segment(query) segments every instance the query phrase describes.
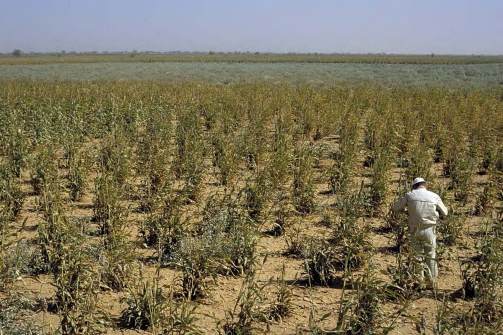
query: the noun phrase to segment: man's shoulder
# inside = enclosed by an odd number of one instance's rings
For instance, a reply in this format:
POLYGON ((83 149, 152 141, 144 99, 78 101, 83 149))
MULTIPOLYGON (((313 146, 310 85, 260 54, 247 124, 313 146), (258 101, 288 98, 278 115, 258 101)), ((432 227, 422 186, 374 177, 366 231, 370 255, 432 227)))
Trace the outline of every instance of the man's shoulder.
POLYGON ((429 193, 428 194, 435 197, 440 198, 440 196, 436 193, 432 191, 428 190, 425 191, 429 193))
POLYGON ((427 194, 427 198, 431 200, 429 201, 435 201, 437 203, 442 201, 440 196, 436 193, 428 190, 426 190, 427 194))
POLYGON ((408 197, 417 198, 424 198, 425 196, 428 198, 432 198, 439 199, 440 197, 437 193, 430 191, 424 188, 420 188, 420 189, 413 190, 406 193, 407 198, 408 197))

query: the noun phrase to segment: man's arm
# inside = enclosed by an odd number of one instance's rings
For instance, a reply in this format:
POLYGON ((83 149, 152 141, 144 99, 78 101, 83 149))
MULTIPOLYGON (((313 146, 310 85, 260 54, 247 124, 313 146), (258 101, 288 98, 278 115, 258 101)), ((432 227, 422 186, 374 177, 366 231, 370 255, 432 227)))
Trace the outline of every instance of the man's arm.
POLYGON ((447 207, 443 204, 442 200, 439 195, 438 198, 437 202, 436 207, 439 212, 441 217, 443 217, 447 216, 448 212, 448 211, 447 207))
POLYGON ((399 212, 404 211, 405 208, 407 204, 407 200, 405 196, 398 201, 399 202, 394 203, 393 207, 392 208, 395 212, 399 212))

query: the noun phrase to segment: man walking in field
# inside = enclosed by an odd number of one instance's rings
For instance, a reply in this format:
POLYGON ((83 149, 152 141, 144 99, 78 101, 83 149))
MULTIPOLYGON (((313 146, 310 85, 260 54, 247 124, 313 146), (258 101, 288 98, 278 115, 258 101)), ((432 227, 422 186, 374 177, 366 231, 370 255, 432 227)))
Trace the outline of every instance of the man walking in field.
MULTIPOLYGON (((429 270, 429 283, 432 287, 437 280, 438 272, 436 257, 436 242, 435 227, 440 216, 446 216, 448 212, 439 195, 426 189, 426 181, 422 178, 415 178, 412 185, 412 190, 408 192, 397 202, 393 206, 393 210, 397 212, 408 210, 410 232, 412 247, 415 253, 425 257, 425 262, 429 270)), ((424 270, 421 274, 421 279, 424 280, 424 270)))

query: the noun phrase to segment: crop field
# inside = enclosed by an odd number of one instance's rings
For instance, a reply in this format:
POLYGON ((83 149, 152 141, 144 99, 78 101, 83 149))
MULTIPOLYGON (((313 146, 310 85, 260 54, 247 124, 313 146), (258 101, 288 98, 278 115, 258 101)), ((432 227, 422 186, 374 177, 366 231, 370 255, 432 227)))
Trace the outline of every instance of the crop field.
POLYGON ((105 80, 126 80, 159 81, 225 84, 255 83, 328 86, 337 84, 358 85, 365 83, 372 85, 397 86, 441 86, 451 88, 485 88, 497 86, 503 87, 503 64, 455 64, 451 65, 433 64, 387 64, 301 63, 286 62, 280 63, 198 62, 109 62, 107 63, 65 63, 22 65, 0 65, 0 79, 19 80, 70 80, 74 81, 105 80))
POLYGON ((0 65, 23 65, 69 63, 104 63, 117 62, 121 63, 130 62, 144 62, 148 63, 157 62, 178 62, 245 63, 325 63, 372 64, 442 64, 446 65, 463 64, 503 64, 503 55, 438 55, 432 54, 424 55, 378 54, 318 54, 314 53, 308 54, 297 53, 287 54, 263 53, 219 53, 215 52, 203 53, 135 53, 108 53, 104 54, 63 52, 65 53, 39 54, 24 54, 18 58, 10 54, 0 54, 0 65))
POLYGON ((0 66, 0 334, 475 334, 503 332, 503 246, 500 234, 503 230, 503 89, 498 81, 503 71, 502 64, 347 64, 159 62, 34 63, 0 66), (418 271, 423 265, 411 251, 406 214, 393 213, 390 206, 409 190, 413 177, 425 177, 429 189, 439 194, 451 213, 437 225, 438 288, 421 289, 418 271))

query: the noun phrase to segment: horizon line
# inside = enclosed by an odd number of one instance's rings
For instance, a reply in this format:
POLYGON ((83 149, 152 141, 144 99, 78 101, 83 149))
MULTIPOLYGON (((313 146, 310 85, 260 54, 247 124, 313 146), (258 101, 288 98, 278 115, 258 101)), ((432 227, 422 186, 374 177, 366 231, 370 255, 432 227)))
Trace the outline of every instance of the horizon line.
POLYGON ((18 50, 20 50, 21 55, 103 55, 126 54, 146 54, 169 55, 177 54, 214 55, 238 55, 242 54, 251 55, 303 55, 326 56, 343 56, 347 55, 358 56, 426 56, 430 57, 435 56, 503 56, 503 54, 486 54, 482 53, 478 54, 473 53, 469 54, 453 53, 437 53, 433 52, 427 53, 405 53, 369 52, 365 53, 353 52, 287 52, 261 51, 218 51, 214 50, 206 51, 188 51, 184 50, 156 51, 151 50, 111 51, 68 51, 64 50, 58 51, 24 51, 20 49, 14 49, 12 52, 0 52, 0 55, 13 55, 18 50))

